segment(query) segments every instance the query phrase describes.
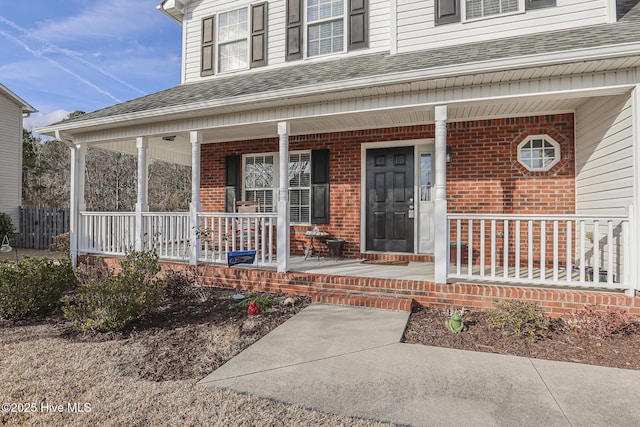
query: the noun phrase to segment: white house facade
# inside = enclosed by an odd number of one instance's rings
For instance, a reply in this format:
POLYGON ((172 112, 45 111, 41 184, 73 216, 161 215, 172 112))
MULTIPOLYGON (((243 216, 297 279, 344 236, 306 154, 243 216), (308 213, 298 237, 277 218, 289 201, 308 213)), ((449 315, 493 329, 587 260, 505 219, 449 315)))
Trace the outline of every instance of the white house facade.
POLYGON ((9 214, 12 218, 14 226, 18 227, 19 213, 22 197, 22 144, 23 118, 37 111, 30 105, 0 83, 0 212, 9 214))
POLYGON ((157 7, 183 27, 182 83, 175 87, 39 129, 70 144, 73 160, 72 253, 121 255, 127 247, 156 248, 165 259, 187 259, 192 263, 225 262, 230 251, 256 250, 258 266, 274 266, 280 274, 291 270, 290 257, 307 255, 309 234, 315 227, 323 238, 340 241, 345 258, 395 259, 434 264, 432 283, 479 282, 608 288, 634 296, 638 288, 637 253, 640 188, 640 6, 637 1, 583 0, 285 0, 262 2, 165 0, 157 7), (135 213, 85 213, 83 202, 84 152, 94 144, 139 156, 139 202, 135 213), (192 166, 192 205, 189 213, 149 213, 146 198, 146 165, 151 157, 192 166), (256 213, 238 212, 237 201, 250 201, 259 206, 256 213))

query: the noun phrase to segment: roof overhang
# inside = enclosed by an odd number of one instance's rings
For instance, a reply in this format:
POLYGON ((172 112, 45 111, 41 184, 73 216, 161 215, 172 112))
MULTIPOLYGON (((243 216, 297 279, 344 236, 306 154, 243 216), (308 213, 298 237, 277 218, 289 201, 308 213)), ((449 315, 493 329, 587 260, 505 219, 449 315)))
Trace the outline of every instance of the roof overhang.
POLYGON ((161 4, 157 5, 156 8, 173 20, 182 26, 184 16, 184 12, 185 6, 188 0, 164 0, 161 4))
POLYGON ((298 102, 313 97, 315 101, 332 101, 356 93, 363 95, 380 88, 389 91, 402 86, 434 82, 441 86, 454 84, 465 85, 466 78, 473 80, 476 76, 491 75, 508 82, 522 79, 523 73, 528 80, 534 76, 578 75, 599 70, 630 68, 640 67, 640 42, 602 47, 524 56, 415 70, 337 81, 330 84, 314 84, 302 85, 298 87, 176 105, 91 119, 59 123, 38 129, 38 133, 52 135, 57 131, 70 135, 116 127, 131 126, 171 119, 183 119, 215 114, 228 114, 268 107, 273 108, 298 102))
POLYGON ((39 111, 36 109, 17 95, 4 86, 5 85, 0 84, 0 92, 4 94, 12 100, 21 107, 23 114, 30 114, 39 111))

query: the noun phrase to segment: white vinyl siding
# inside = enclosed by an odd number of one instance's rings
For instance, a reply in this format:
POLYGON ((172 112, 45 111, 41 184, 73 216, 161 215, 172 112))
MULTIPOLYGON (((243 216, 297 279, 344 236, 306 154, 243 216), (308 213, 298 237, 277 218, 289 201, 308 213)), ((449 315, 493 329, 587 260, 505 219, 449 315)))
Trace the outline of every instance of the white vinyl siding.
POLYGON ((21 107, 11 99, 0 93, 0 212, 6 213, 11 215, 14 226, 18 228, 19 211, 19 207, 21 203, 22 159, 21 151, 22 143, 22 114, 21 107))
POLYGON ((633 202, 632 102, 628 94, 623 96, 595 98, 590 100, 579 108, 576 112, 576 213, 593 214, 625 214, 628 206, 633 202))
POLYGON ((557 0, 556 6, 527 11, 523 13, 500 15, 469 21, 435 26, 435 4, 433 0, 397 0, 398 5, 397 22, 397 49, 398 53, 478 42, 494 39, 514 37, 528 34, 558 30, 581 26, 607 23, 607 2, 603 0, 557 0))
MULTIPOLYGON (((186 7, 184 22, 184 58, 183 83, 195 82, 205 79, 215 78, 215 76, 202 77, 200 73, 201 41, 201 25, 202 19, 229 10, 229 2, 225 0, 206 0, 199 2, 190 2, 186 7)), ((278 0, 268 2, 268 12, 267 27, 268 31, 267 44, 267 68, 274 68, 301 65, 298 61, 285 62, 285 20, 286 2, 278 0)), ((345 53, 345 55, 360 55, 375 52, 389 51, 389 4, 387 0, 369 0, 368 6, 369 22, 369 48, 356 50, 352 53, 345 53)), ((234 7, 240 7, 249 6, 252 2, 237 2, 234 7)), ((326 58, 334 58, 332 54, 326 58)), ((318 61, 321 58, 313 58, 318 61)))

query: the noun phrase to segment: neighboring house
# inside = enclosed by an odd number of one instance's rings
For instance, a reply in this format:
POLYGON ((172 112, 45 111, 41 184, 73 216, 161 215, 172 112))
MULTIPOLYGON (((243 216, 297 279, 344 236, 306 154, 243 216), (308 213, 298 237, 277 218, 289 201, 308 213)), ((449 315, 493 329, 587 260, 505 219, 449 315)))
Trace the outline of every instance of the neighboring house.
MULTIPOLYGON (((376 292, 409 295, 422 302, 438 302, 436 292, 458 295, 445 301, 475 301, 485 305, 503 291, 494 287, 442 288, 438 284, 475 280, 521 284, 584 286, 624 289, 631 298, 638 286, 636 241, 640 241, 638 206, 640 196, 640 6, 637 1, 582 0, 275 0, 266 2, 207 0, 165 0, 158 8, 183 26, 182 85, 39 129, 73 145, 75 223, 73 253, 121 254, 129 246, 157 248, 166 259, 223 260, 230 249, 257 249, 259 265, 276 265, 279 272, 291 271, 290 256, 303 255, 312 227, 345 241, 345 257, 419 261, 434 264, 434 273, 426 282, 333 286, 333 292, 376 292), (84 152, 94 144, 139 156, 139 202, 136 214, 82 213, 84 152), (150 157, 193 166, 193 184, 191 214, 146 213, 146 164, 150 157), (236 200, 260 201, 260 214, 233 214, 236 200), (202 236, 197 229, 208 231, 208 244, 184 246, 202 236)), ((265 270, 265 277, 296 284, 297 276, 277 276, 265 270)), ((304 284, 311 293, 324 290, 309 277, 304 284)))
POLYGON ((0 211, 11 215, 14 226, 18 228, 19 212, 22 198, 22 152, 23 118, 37 111, 30 105, 0 83, 0 211))

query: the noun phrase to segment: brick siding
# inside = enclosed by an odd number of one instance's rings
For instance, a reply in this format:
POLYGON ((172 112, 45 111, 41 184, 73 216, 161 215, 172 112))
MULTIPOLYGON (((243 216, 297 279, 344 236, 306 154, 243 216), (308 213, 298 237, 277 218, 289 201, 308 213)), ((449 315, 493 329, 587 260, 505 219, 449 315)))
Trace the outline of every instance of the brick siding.
MULTIPOLYGON (((452 151, 453 162, 447 168, 448 211, 452 213, 539 213, 574 214, 575 200, 574 134, 574 114, 558 114, 541 116, 497 119, 452 123, 448 123, 447 142, 452 151), (547 172, 529 172, 517 162, 517 145, 528 135, 548 134, 560 144, 562 160, 547 172)), ((289 151, 320 149, 330 149, 330 224, 319 226, 322 230, 345 240, 344 253, 346 257, 361 257, 360 203, 361 195, 360 179, 361 147, 362 143, 434 138, 434 125, 419 125, 402 127, 295 136, 289 138, 289 151)), ((201 198, 204 211, 224 212, 224 160, 226 156, 278 151, 278 138, 253 140, 202 145, 201 168, 201 198)), ((291 253, 300 256, 307 241, 304 234, 310 226, 291 226, 291 253)), ((407 259, 414 261, 431 261, 431 256, 415 255, 366 254, 368 258, 407 259)))

